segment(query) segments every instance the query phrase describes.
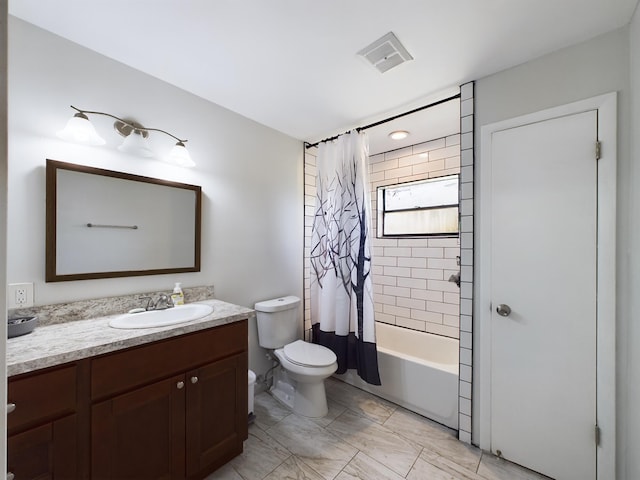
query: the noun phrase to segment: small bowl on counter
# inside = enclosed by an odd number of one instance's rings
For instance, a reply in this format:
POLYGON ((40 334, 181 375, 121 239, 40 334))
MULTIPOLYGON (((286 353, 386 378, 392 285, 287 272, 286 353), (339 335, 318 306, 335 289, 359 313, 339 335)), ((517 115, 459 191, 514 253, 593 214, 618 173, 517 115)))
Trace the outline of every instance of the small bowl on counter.
POLYGON ((33 331, 38 324, 38 318, 35 316, 22 316, 18 317, 8 318, 7 334, 8 338, 18 337, 29 333, 33 331))

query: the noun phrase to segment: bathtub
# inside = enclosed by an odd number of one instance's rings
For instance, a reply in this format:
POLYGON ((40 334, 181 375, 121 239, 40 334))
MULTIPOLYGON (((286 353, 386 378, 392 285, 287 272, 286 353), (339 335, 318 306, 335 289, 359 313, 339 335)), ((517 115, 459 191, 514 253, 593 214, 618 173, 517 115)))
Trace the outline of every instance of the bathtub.
POLYGON ((458 383, 459 361, 459 340, 377 322, 376 330, 379 369, 382 386, 376 386, 368 384, 360 379, 355 370, 349 370, 344 374, 333 376, 345 382, 393 402, 421 415, 454 429, 458 430, 458 383))

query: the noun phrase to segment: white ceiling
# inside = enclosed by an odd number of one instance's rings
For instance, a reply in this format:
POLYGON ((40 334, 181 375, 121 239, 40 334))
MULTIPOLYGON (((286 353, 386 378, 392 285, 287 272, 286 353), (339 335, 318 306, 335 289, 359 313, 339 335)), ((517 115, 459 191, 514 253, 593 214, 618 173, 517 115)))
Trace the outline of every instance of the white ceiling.
POLYGON ((459 85, 628 24, 638 0, 231 0, 9 0, 9 13, 22 19, 163 80, 300 140, 313 141, 414 108, 455 92, 459 85), (355 53, 388 32, 393 31, 415 59, 381 74, 355 53))

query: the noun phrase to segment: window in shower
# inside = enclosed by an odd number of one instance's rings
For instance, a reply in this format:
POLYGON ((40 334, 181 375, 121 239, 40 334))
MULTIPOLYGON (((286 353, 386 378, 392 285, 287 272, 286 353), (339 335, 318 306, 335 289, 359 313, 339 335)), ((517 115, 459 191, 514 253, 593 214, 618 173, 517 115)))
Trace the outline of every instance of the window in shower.
POLYGON ((377 219, 378 223, 377 234, 379 238, 389 237, 418 236, 458 236, 459 228, 459 174, 423 180, 378 187, 377 192, 377 219))

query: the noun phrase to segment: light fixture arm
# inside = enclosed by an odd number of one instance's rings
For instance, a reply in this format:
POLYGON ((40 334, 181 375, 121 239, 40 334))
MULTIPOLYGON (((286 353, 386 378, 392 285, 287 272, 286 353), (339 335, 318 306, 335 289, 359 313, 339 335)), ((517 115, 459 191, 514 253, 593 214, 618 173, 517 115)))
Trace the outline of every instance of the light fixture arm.
POLYGON ((95 111, 83 110, 76 107, 72 105, 70 105, 71 108, 84 115, 89 114, 101 115, 113 118, 124 124, 132 129, 132 131, 155 131, 163 133, 173 138, 184 145, 188 140, 179 138, 172 134, 164 130, 155 128, 142 127, 139 125, 135 125, 129 121, 123 119, 111 114, 103 112, 95 111))

